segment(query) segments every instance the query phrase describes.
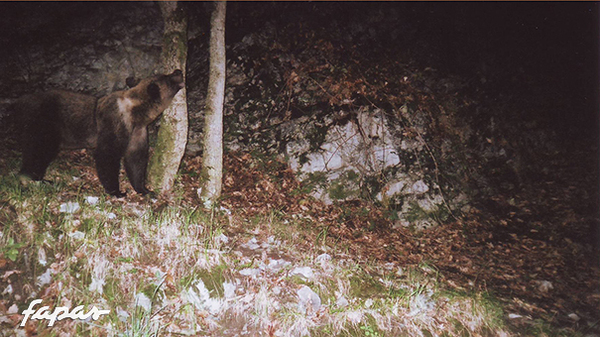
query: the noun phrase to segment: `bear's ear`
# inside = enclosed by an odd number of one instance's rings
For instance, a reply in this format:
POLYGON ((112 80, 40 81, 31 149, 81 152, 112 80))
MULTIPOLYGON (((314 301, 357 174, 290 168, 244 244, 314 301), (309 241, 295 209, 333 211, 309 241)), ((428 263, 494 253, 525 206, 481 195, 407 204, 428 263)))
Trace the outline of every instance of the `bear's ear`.
POLYGON ((161 97, 160 89, 158 85, 157 84, 153 82, 154 83, 150 83, 147 88, 147 92, 151 100, 156 101, 160 101, 161 97))
POLYGON ((135 77, 131 76, 126 79, 126 83, 127 87, 132 88, 133 88, 139 84, 140 83, 140 79, 136 79, 135 77))

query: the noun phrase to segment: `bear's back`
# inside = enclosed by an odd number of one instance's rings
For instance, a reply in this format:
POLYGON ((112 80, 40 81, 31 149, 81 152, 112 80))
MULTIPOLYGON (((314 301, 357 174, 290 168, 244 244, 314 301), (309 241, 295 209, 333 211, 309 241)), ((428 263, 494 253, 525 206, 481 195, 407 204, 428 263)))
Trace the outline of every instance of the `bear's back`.
POLYGON ((97 134, 95 116, 95 111, 97 102, 97 98, 93 96, 62 90, 50 90, 45 92, 27 95, 19 99, 15 105, 15 110, 23 120, 25 125, 36 123, 51 125, 57 125, 60 131, 61 147, 65 149, 86 148, 92 148, 96 146, 97 134))

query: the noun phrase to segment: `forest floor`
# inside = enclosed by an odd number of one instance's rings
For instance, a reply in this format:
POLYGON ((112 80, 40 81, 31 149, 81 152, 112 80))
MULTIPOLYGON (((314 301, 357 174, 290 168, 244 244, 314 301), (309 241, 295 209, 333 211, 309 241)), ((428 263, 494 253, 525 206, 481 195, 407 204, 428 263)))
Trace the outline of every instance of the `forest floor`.
MULTIPOLYGON (((199 233, 188 232, 187 236, 198 241, 202 232, 210 235, 203 245, 206 253, 230 251, 219 257, 220 263, 205 262, 212 282, 224 284, 214 289, 208 286, 206 275, 202 277, 213 297, 215 291, 227 299, 227 281, 247 272, 254 279, 245 283, 248 288, 256 287, 249 309, 229 307, 230 311, 240 310, 235 319, 225 315, 211 323, 211 310, 205 309, 200 325, 206 334, 273 336, 285 334, 324 336, 332 334, 343 336, 429 335, 434 334, 484 336, 502 335, 541 336, 599 336, 600 274, 596 233, 587 235, 591 223, 597 225, 597 194, 591 193, 597 178, 585 168, 595 165, 594 158, 584 153, 558 153, 548 160, 549 170, 509 196, 499 195, 444 225, 418 232, 394 225, 381 209, 369 202, 350 202, 327 206, 302 193, 302 187, 286 164, 276 158, 231 152, 225 156, 224 189, 219 212, 201 211, 199 233), (275 303, 291 296, 300 285, 319 287, 324 307, 309 315, 309 311, 286 316, 275 303), (465 309, 465 300, 449 300, 448 293, 469 295, 471 299, 492 298, 496 312, 470 317, 468 313, 490 305, 481 303, 465 309), (399 322, 383 314, 386 310, 403 319, 400 331, 388 326, 399 322), (414 301, 423 297, 438 301, 432 307, 414 301), (362 299, 361 311, 353 306, 352 294, 362 299), (399 298, 407 302, 398 302, 404 313, 395 304, 386 309, 384 304, 399 298), (345 274, 349 269, 344 263, 354 265, 362 271, 345 274), (348 284, 328 291, 326 283, 348 284), (452 301, 458 301, 458 311, 450 310, 452 301), (498 326, 482 321, 500 319, 498 326), (347 298, 353 310, 342 308, 347 298), (308 264, 309 271, 292 267, 308 264), (228 253, 238 257, 223 262, 228 253), (256 319, 254 331, 246 325, 256 319), (431 294, 422 292, 428 288, 437 289, 431 294), (381 275, 384 286, 374 281, 381 275), (336 304, 326 301, 328 293, 336 304), (381 299, 380 307, 371 305, 381 299)), ((1 164, 3 177, 1 208, 3 254, 0 258, 3 298, 0 309, 9 314, 3 318, 3 329, 23 318, 11 303, 21 294, 26 298, 27 280, 38 280, 43 268, 31 268, 41 256, 34 251, 40 247, 53 256, 52 268, 85 271, 79 264, 68 265, 69 257, 81 260, 83 252, 101 259, 103 249, 109 249, 106 254, 125 254, 110 263, 137 266, 119 277, 121 287, 141 288, 148 280, 132 282, 131 277, 150 277, 148 270, 162 269, 167 262, 175 266, 186 260, 188 252, 168 251, 164 263, 151 257, 166 248, 151 245, 169 235, 168 228, 153 223, 178 223, 178 217, 194 217, 199 204, 196 193, 200 161, 199 157, 185 157, 175 195, 152 200, 134 195, 127 183, 129 196, 125 199, 102 201, 100 210, 121 220, 110 226, 110 220, 89 223, 85 195, 102 195, 89 155, 84 151, 64 153, 50 169, 50 178, 59 182, 21 190, 11 172, 16 170, 15 152, 5 150, 1 164), (148 235, 147 252, 130 257, 122 252, 133 249, 119 241, 132 239, 137 235, 148 235), (62 232, 73 238, 80 230, 89 237, 84 245, 71 239, 60 248, 48 246, 48 234, 56 237, 57 242, 63 242, 62 232), (67 200, 81 200, 83 210, 73 219, 56 210, 67 200), (26 196, 41 196, 47 204, 33 220, 26 196), (41 243, 26 242, 32 237, 40 239, 26 229, 33 222, 34 230, 47 233, 41 243), (132 236, 118 234, 129 222, 136 234, 132 236), (153 215, 148 219, 137 214, 145 208, 153 215), (21 275, 21 288, 17 287, 16 275, 21 275), (6 282, 16 287, 7 293, 6 282), (103 227, 94 234, 93 226, 103 227)), ((60 303, 62 284, 66 279, 57 272, 54 281, 45 286, 28 285, 42 296, 60 303)), ((165 297, 191 275, 183 277, 172 270, 174 281, 166 277, 165 297)), ((36 325, 25 330, 2 330, 6 337, 17 331, 31 335, 52 331, 36 325)), ((104 287, 109 304, 120 303, 131 289, 120 288, 121 298, 104 287)), ((86 284, 96 271, 93 267, 86 278, 68 282, 75 284, 82 281, 80 292, 92 291, 86 284)), ((63 332, 82 331, 67 323, 58 325, 63 332)), ((187 226, 178 225, 177 234, 184 236, 187 226)), ((104 335, 84 330, 83 335, 104 335)), ((87 301, 95 303, 97 294, 87 301)))
POLYGON ((561 327, 584 333, 600 331, 600 242, 598 210, 598 180, 596 167, 598 159, 588 151, 579 151, 556 153, 547 160, 549 170, 525 181, 518 192, 511 191, 510 195, 499 195, 444 225, 415 233, 408 229, 395 227, 380 209, 369 204, 359 202, 328 206, 313 201, 305 202, 302 195, 294 195, 293 190, 298 187, 285 165, 273 161, 264 164, 272 170, 250 169, 249 156, 228 155, 227 172, 233 179, 225 180, 223 204, 226 208, 242 210, 247 214, 277 209, 289 214, 309 215, 320 227, 318 231, 347 244, 352 255, 389 262, 404 266, 414 266, 425 262, 435 267, 449 288, 490 292, 502 300, 510 324, 518 330, 539 320, 561 327))

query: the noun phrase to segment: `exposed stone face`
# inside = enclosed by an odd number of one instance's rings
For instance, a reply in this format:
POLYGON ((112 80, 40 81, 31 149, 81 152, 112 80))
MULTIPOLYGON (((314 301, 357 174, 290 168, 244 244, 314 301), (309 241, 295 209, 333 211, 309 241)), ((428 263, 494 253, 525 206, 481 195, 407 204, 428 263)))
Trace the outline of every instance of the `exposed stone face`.
POLYGON ((357 114, 356 118, 342 125, 333 125, 323 131, 325 135, 322 144, 311 145, 310 135, 316 131, 315 124, 305 119, 292 121, 282 126, 292 140, 286 143, 285 153, 289 160, 290 166, 302 181, 313 182, 311 195, 329 204, 333 202, 364 198, 370 195, 380 202, 391 205, 399 209, 397 216, 400 224, 407 226, 412 223, 419 223, 418 228, 425 228, 435 224, 435 220, 427 219, 431 215, 446 207, 437 187, 424 182, 433 178, 425 172, 418 169, 418 164, 408 159, 410 155, 424 156, 424 146, 414 145, 407 151, 405 144, 418 142, 411 139, 399 139, 395 130, 401 128, 397 120, 387 118, 385 111, 363 109, 357 114), (423 218, 422 223, 416 222, 417 218, 423 218))
MULTIPOLYGON (((19 23, 19 33, 28 37, 24 39, 15 38, 8 41, 10 48, 19 49, 18 53, 8 53, 4 62, 0 62, 0 70, 8 77, 6 83, 10 83, 9 91, 17 90, 33 84, 37 87, 43 89, 54 87, 100 96, 125 88, 125 79, 131 75, 142 79, 162 70, 157 68, 162 41, 162 19, 157 7, 153 4, 136 4, 114 3, 109 5, 97 4, 64 4, 60 12, 70 13, 67 19, 57 15, 47 15, 38 19, 30 18, 19 23), (60 20, 61 30, 55 34, 43 35, 46 27, 55 27, 60 20)), ((32 15, 40 15, 57 11, 56 4, 38 4, 47 7, 47 11, 35 11, 32 15)), ((28 4, 14 5, 27 9, 28 4)))

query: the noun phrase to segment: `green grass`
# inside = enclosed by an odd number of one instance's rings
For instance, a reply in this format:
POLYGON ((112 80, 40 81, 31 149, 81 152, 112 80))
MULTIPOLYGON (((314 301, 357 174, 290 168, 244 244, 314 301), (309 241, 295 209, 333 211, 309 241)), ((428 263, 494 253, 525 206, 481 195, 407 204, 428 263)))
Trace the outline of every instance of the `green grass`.
MULTIPOLYGON (((61 321, 51 330, 39 321, 31 323, 38 334, 52 336, 61 331, 82 336, 176 336, 181 334, 214 335, 259 334, 274 330, 283 335, 338 336, 510 336, 502 307, 489 293, 455 291, 441 281, 440 272, 432 265, 426 263, 416 266, 389 267, 376 260, 365 260, 349 255, 343 242, 329 243, 327 228, 314 219, 291 217, 277 210, 247 219, 236 214, 229 216, 216 209, 203 209, 177 198, 166 206, 154 208, 152 201, 117 200, 101 194, 99 186, 82 188, 82 183, 54 170, 50 175, 62 183, 37 183, 22 188, 15 175, 0 176, 0 200, 2 227, 0 231, 0 252, 9 264, 8 270, 19 270, 19 275, 10 279, 22 286, 18 290, 21 300, 11 296, 6 305, 18 304, 19 312, 26 308, 31 296, 40 296, 46 305, 86 305, 111 310, 111 314, 91 323, 61 321), (296 291, 304 284, 317 293, 322 303, 318 313, 301 311, 296 291), (308 279, 287 274, 296 266, 309 266, 315 276, 308 279), (39 287, 34 281, 50 267, 54 270, 50 282, 39 287), (73 213, 60 213, 60 204, 77 201, 81 209, 73 213), (150 311, 137 306, 134 299, 142 293, 152 302, 150 311), (283 259, 291 264, 274 272, 267 267, 272 259, 283 259), (239 247, 254 237, 262 247, 254 251, 239 247), (260 273, 257 277, 243 276, 239 272, 246 268, 256 268, 260 273), (315 258, 325 251, 333 257, 321 266, 315 258), (225 296, 225 283, 235 288, 231 299, 225 296), (98 196, 98 203, 92 206, 86 200, 86 196, 98 196), (40 252, 45 253, 45 265, 41 263, 40 252), (200 280, 207 292, 198 287, 200 280)), ((531 335, 551 335, 556 331, 542 324, 530 328, 531 335)))

